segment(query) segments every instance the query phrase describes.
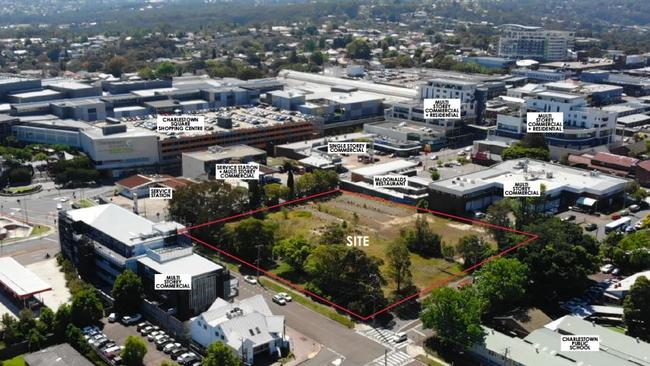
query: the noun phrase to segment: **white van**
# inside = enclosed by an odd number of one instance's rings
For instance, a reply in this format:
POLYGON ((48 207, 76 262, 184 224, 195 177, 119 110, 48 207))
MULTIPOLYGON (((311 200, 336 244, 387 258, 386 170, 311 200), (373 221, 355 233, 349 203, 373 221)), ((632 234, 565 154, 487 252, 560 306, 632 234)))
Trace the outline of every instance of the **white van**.
POLYGON ((111 358, 121 353, 121 347, 119 346, 115 346, 106 349, 103 351, 105 356, 109 358, 111 358))

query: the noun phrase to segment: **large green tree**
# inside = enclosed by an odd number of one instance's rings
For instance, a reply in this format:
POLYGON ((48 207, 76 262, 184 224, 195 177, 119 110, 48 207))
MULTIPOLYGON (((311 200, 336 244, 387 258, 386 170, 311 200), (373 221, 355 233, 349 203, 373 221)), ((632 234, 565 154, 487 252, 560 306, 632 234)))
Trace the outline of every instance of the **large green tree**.
POLYGON ((202 363, 202 366, 240 366, 242 363, 240 359, 234 352, 232 349, 221 342, 215 342, 210 344, 207 350, 206 355, 202 363))
POLYGON ((441 250, 441 237, 431 229, 431 228, 425 214, 421 214, 417 216, 413 229, 402 230, 402 236, 409 250, 426 257, 439 257, 442 255, 441 250))
POLYGON ((114 309, 120 314, 131 314, 136 313, 139 309, 143 299, 143 294, 144 290, 141 278, 132 271, 130 270, 126 270, 116 277, 112 291, 112 296, 114 299, 114 309))
POLYGON ((635 337, 640 337, 646 341, 650 341, 650 280, 644 276, 639 276, 631 287, 624 301, 624 321, 628 329, 628 334, 635 337))
POLYGON ((103 315, 103 306, 99 298, 94 289, 83 289, 73 296, 71 308, 72 320, 78 327, 82 327, 98 323, 103 315))
POLYGON ((481 267, 474 275, 474 286, 483 300, 484 308, 484 312, 495 315, 508 311, 525 302, 528 283, 528 269, 526 265, 513 258, 497 258, 481 267))
POLYGON ((369 59, 371 55, 371 50, 369 44, 365 40, 358 38, 349 43, 346 47, 348 55, 351 59, 369 59))
POLYGON ((124 344, 124 348, 121 352, 121 356, 126 366, 139 366, 143 365, 144 356, 146 355, 147 351, 147 346, 145 342, 142 338, 133 335, 129 335, 126 339, 124 344))
POLYGON ((410 252, 405 242, 400 239, 389 244, 386 250, 386 256, 388 267, 388 275, 395 283, 395 290, 396 294, 400 294, 404 288, 409 288, 413 286, 412 280, 411 265, 410 252))
POLYGON ((465 268, 471 268, 490 256, 491 250, 488 242, 478 235, 469 235, 461 238, 456 247, 457 253, 463 257, 465 268))
POLYGON ((535 222, 524 227, 525 232, 537 234, 539 238, 518 249, 515 254, 520 261, 528 266, 531 283, 530 295, 540 302, 545 303, 559 297, 563 298, 576 295, 583 290, 589 283, 588 276, 598 269, 599 261, 599 245, 592 236, 585 234, 582 228, 576 224, 560 221, 557 217, 539 219, 535 222))
POLYGON ((229 228, 229 232, 228 236, 230 239, 233 252, 243 259, 250 262, 256 261, 259 257, 260 261, 265 261, 271 258, 272 251, 274 240, 275 226, 269 221, 249 217, 229 228))
POLYGON ((273 248, 273 254, 280 257, 283 261, 291 266, 296 272, 302 272, 304 268, 304 264, 314 247, 314 246, 302 237, 295 237, 281 240, 277 242, 273 248))
POLYGON ((380 268, 383 263, 381 259, 370 256, 358 248, 339 245, 319 245, 310 254, 305 264, 305 271, 310 275, 310 281, 306 287, 311 291, 325 297, 354 311, 361 314, 367 314, 386 305, 386 300, 381 289, 386 282, 382 275, 380 268))
POLYGON ((485 335, 481 325, 481 312, 482 306, 480 297, 472 287, 459 290, 448 287, 442 287, 434 291, 424 302, 421 317, 424 327, 433 329, 438 339, 444 344, 450 347, 464 349, 483 341, 485 335))

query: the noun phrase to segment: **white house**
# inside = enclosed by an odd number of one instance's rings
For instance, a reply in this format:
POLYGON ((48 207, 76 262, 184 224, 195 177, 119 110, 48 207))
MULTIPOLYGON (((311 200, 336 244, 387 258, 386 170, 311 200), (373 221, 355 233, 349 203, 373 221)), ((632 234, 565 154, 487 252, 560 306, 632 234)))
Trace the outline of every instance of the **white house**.
POLYGON ((252 364, 255 356, 263 353, 279 355, 282 348, 289 347, 284 335, 284 316, 274 315, 261 295, 256 295, 252 297, 231 303, 218 298, 207 311, 192 319, 190 328, 192 340, 197 344, 205 348, 215 342, 223 342, 232 348, 242 359, 246 364, 252 364))

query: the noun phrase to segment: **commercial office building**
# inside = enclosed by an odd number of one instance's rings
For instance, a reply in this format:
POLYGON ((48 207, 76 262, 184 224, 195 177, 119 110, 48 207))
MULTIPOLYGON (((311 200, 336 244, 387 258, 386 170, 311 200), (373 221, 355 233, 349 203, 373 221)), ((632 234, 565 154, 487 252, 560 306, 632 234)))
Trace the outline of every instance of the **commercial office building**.
POLYGON ((544 185, 546 198, 543 204, 535 209, 541 212, 550 212, 555 213, 575 204, 580 198, 590 198, 589 202, 594 211, 611 212, 623 206, 624 194, 629 180, 596 172, 592 172, 541 161, 523 159, 507 160, 484 170, 449 179, 434 182, 430 184, 429 208, 446 212, 460 214, 478 210, 484 210, 493 203, 503 198, 503 187, 506 182, 539 182, 544 185))
POLYGON ((498 56, 517 59, 530 59, 550 61, 559 61, 567 59, 568 55, 568 50, 574 48, 575 36, 575 32, 547 30, 539 27, 526 26, 515 24, 507 24, 499 26, 500 34, 498 46, 498 56))
POLYGON ((91 207, 58 212, 59 238, 62 252, 79 270, 82 275, 87 276, 111 288, 118 275, 127 269, 139 274, 145 279, 146 290, 151 296, 159 298, 167 306, 175 308, 179 317, 185 317, 194 315, 204 310, 218 297, 231 296, 230 277, 227 269, 202 257, 192 253, 191 242, 189 238, 178 233, 185 227, 175 222, 164 222, 154 223, 119 206, 112 204, 105 204, 91 207), (158 273, 171 275, 191 274, 194 287, 189 291, 179 291, 176 295, 152 291, 153 276, 158 273))

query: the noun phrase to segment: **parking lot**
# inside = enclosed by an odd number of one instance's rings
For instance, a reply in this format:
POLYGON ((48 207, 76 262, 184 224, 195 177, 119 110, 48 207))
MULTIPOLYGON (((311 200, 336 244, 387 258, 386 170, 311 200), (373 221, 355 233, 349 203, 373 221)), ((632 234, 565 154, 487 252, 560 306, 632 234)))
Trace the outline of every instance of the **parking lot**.
MULTIPOLYGON (((617 213, 607 214, 591 214, 582 212, 570 211, 566 211, 555 215, 557 217, 564 220, 570 216, 575 216, 575 219, 569 220, 585 228, 588 224, 593 223, 597 225, 597 229, 593 231, 585 231, 589 234, 594 235, 598 241, 602 240, 606 237, 605 228, 606 225, 615 220, 611 217, 617 213)), ((634 225, 639 221, 646 217, 650 212, 650 210, 642 210, 634 213, 630 212, 628 216, 631 218, 630 224, 634 225)))
POLYGON ((154 343, 147 341, 145 336, 144 338, 137 332, 136 325, 126 326, 118 322, 110 323, 105 319, 103 321, 104 324, 103 333, 118 344, 123 346, 126 339, 129 335, 132 335, 140 337, 144 339, 147 346, 147 352, 144 359, 143 364, 148 365, 160 365, 165 360, 170 361, 170 357, 161 351, 157 350, 154 343))

